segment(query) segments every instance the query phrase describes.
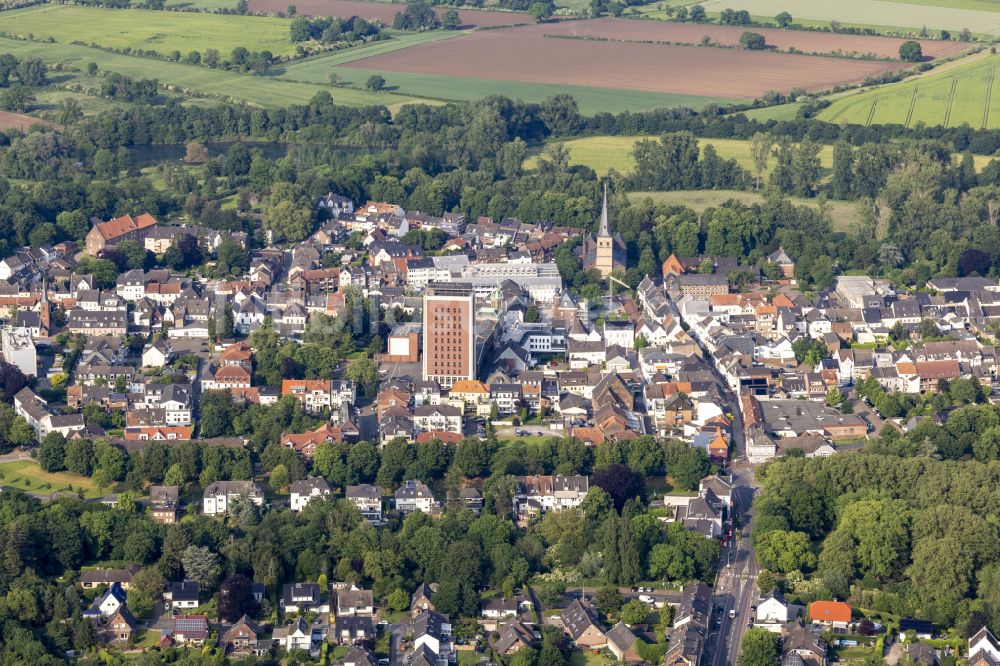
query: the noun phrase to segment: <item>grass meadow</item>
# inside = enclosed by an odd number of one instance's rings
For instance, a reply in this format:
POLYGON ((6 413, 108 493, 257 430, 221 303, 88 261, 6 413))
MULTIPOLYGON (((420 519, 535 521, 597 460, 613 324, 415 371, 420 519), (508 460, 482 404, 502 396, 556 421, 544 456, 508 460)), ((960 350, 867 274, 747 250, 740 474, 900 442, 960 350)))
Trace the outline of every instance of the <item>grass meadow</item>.
MULTIPOLYGON (((763 195, 758 192, 729 190, 694 190, 688 191, 654 192, 631 192, 628 197, 635 202, 651 197, 654 201, 675 205, 683 205, 701 213, 707 208, 716 207, 730 200, 736 200, 748 205, 763 202, 763 195)), ((833 228, 838 231, 847 231, 855 227, 858 222, 857 208, 853 202, 829 200, 824 204, 830 217, 833 228)), ((820 208, 820 202, 816 199, 805 199, 794 197, 788 197, 793 204, 820 208)))
POLYGON ((12 487, 28 492, 42 494, 49 494, 55 492, 74 492, 81 492, 85 498, 93 498, 102 496, 91 478, 67 472, 58 472, 52 473, 43 471, 34 460, 20 460, 10 462, 0 463, 0 486, 12 487))
POLYGON ((129 48, 155 51, 167 55, 176 50, 183 54, 196 50, 202 52, 213 47, 226 56, 238 45, 255 51, 268 50, 279 56, 296 52, 289 34, 290 21, 282 18, 183 12, 169 12, 138 9, 111 9, 70 5, 44 4, 0 14, 0 31, 22 37, 32 35, 34 39, 51 39, 63 43, 79 42, 120 49, 129 48))
MULTIPOLYGON (((570 151, 570 164, 583 164, 591 167, 600 175, 606 175, 611 168, 623 174, 630 173, 636 166, 631 152, 635 143, 638 139, 651 137, 618 136, 596 136, 562 142, 570 151)), ((724 159, 735 159, 743 168, 753 172, 753 164, 750 151, 750 142, 732 139, 700 138, 699 143, 702 149, 709 144, 714 146, 719 156, 724 159)), ((819 156, 825 171, 832 167, 832 146, 824 146, 819 156)), ((531 157, 526 163, 526 168, 533 168, 538 157, 531 157)))
POLYGON ((20 58, 38 57, 48 63, 60 63, 71 66, 78 71, 67 73, 52 73, 52 78, 62 82, 71 82, 95 88, 99 82, 85 75, 88 63, 96 62, 101 70, 112 71, 137 78, 154 78, 178 90, 265 106, 283 106, 306 103, 320 90, 331 92, 337 103, 353 106, 376 104, 394 105, 418 100, 389 92, 373 93, 368 91, 345 88, 332 88, 328 85, 295 82, 263 77, 257 77, 204 67, 124 55, 72 44, 33 42, 0 38, 0 52, 8 52, 20 58))

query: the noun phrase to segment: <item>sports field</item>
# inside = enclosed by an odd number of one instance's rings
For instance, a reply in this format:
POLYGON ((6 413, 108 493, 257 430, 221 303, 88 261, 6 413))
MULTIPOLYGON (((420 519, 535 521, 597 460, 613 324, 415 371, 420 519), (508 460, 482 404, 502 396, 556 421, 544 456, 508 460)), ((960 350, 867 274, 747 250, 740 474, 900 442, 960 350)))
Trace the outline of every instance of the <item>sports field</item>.
MULTIPOLYGON (((992 9, 985 2, 971 3, 967 0, 926 0, 922 2, 879 0, 744 0, 738 8, 747 10, 754 16, 773 17, 784 10, 790 12, 795 19, 809 19, 827 22, 834 20, 853 25, 898 26, 920 29, 925 26, 929 29, 947 29, 955 33, 966 27, 976 33, 1000 34, 1000 8, 992 9)), ((735 7, 730 0, 705 0, 702 4, 708 12, 720 12, 724 9, 735 7)))
POLYGON ((33 35, 35 40, 51 38, 60 43, 79 42, 120 49, 127 48, 155 51, 167 55, 176 50, 183 54, 196 50, 202 52, 211 47, 226 56, 238 45, 255 51, 268 50, 277 56, 294 53, 295 47, 290 40, 288 20, 279 18, 182 12, 170 12, 135 9, 110 9, 70 5, 43 4, 23 9, 0 13, 0 31, 20 36, 33 35))
MULTIPOLYGON (((623 174, 629 173, 636 167, 632 152, 635 142, 642 138, 656 138, 654 137, 619 136, 596 136, 562 142, 570 151, 570 164, 591 166, 599 175, 605 175, 612 168, 623 174)), ((706 145, 713 145, 721 159, 734 159, 744 168, 753 173, 753 164, 750 149, 750 142, 732 139, 700 138, 699 145, 703 150, 706 145)), ((832 167, 832 146, 824 146, 820 154, 822 166, 825 171, 832 167)), ((526 168, 533 168, 537 162, 537 157, 531 157, 525 164, 526 168)))
POLYGON ((930 125, 958 126, 966 123, 973 128, 1000 128, 1000 84, 994 85, 997 70, 1000 65, 1000 55, 971 58, 967 64, 950 67, 905 81, 839 97, 817 117, 828 122, 860 124, 900 124, 908 127, 920 122, 930 125))

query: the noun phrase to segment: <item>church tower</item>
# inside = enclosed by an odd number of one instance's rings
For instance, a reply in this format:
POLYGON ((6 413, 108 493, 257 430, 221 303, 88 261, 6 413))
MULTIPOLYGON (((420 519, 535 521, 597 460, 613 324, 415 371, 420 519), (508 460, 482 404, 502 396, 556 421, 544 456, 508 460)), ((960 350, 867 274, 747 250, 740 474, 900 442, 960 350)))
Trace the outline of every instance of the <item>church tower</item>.
POLYGON ((609 228, 607 196, 607 185, 605 182, 604 189, 604 195, 599 230, 596 239, 596 249, 595 266, 600 272, 602 277, 606 277, 612 273, 614 269, 614 239, 610 233, 609 228))
POLYGON ((47 280, 43 279, 41 298, 38 305, 39 325, 40 337, 49 337, 51 332, 51 308, 48 297, 47 290, 47 280))

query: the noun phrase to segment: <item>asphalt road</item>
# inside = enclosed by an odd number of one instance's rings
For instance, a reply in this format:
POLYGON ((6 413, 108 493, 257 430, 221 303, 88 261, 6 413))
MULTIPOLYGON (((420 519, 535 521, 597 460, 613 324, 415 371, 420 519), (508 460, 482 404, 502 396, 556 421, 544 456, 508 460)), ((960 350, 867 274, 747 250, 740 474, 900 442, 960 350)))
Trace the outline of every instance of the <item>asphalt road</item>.
POLYGON ((759 595, 756 581, 759 571, 749 538, 741 538, 741 532, 751 535, 753 516, 752 500, 756 489, 752 466, 746 460, 745 437, 738 397, 727 388, 724 379, 713 365, 717 379, 727 403, 727 409, 733 416, 733 435, 735 450, 728 471, 733 477, 733 514, 739 516, 742 529, 733 531, 734 537, 722 550, 713 598, 713 606, 704 662, 709 666, 734 666, 738 658, 742 639, 751 618, 750 607, 754 605, 759 595), (729 618, 730 610, 736 610, 735 617, 729 618), (717 618, 721 618, 721 623, 717 624, 717 618))

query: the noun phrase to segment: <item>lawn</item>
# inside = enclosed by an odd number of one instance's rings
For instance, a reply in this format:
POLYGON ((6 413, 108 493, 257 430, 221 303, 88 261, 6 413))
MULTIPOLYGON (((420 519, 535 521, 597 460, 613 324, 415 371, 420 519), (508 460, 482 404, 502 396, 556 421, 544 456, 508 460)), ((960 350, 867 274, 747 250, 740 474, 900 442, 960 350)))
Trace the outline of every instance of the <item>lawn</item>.
MULTIPOLYGON (((563 142, 570 152, 570 163, 590 166, 600 175, 604 175, 612 168, 620 173, 627 174, 634 169, 635 163, 631 153, 636 140, 650 137, 620 136, 597 136, 563 142)), ((698 140, 702 149, 707 145, 713 145, 721 159, 735 159, 744 168, 753 173, 753 167, 749 141, 730 139, 703 138, 698 140)), ((828 171, 832 165, 832 146, 824 146, 820 154, 823 170, 828 171)), ((526 168, 533 168, 538 158, 531 157, 525 163, 526 168)))
POLYGON ((102 495, 92 480, 87 477, 68 472, 58 472, 52 473, 41 470, 36 462, 28 460, 0 463, 0 472, 4 476, 0 481, 0 486, 12 487, 32 493, 47 494, 55 492, 80 492, 86 498, 96 498, 102 495))
POLYGON ((559 437, 559 435, 553 434, 554 435, 536 436, 524 436, 500 438, 496 439, 501 446, 509 444, 518 441, 524 442, 525 444, 532 445, 540 444, 553 437, 559 437))
MULTIPOLYGON (((652 197, 654 201, 677 205, 685 205, 699 212, 709 207, 715 207, 733 198, 747 205, 763 202, 763 197, 759 192, 726 190, 692 190, 690 191, 653 192, 633 192, 628 195, 634 201, 652 197)), ((826 202, 834 230, 847 231, 855 227, 858 221, 855 203, 831 200, 826 202)), ((787 198, 795 204, 819 208, 819 202, 815 199, 804 199, 793 197, 787 198)))
POLYGON ((919 122, 928 125, 959 126, 965 123, 974 128, 1000 128, 1000 85, 994 86, 994 80, 1000 61, 1000 55, 989 55, 984 57, 973 57, 959 65, 942 68, 919 77, 839 97, 818 115, 819 119, 831 122, 861 124, 897 124, 912 126, 919 122))
POLYGON ((569 661, 569 666, 606 666, 617 661, 606 651, 601 651, 597 654, 593 654, 591 651, 578 649, 571 654, 569 661))
POLYGON ((142 649, 155 647, 160 640, 161 632, 157 630, 149 629, 140 629, 139 632, 138 637, 135 644, 136 648, 142 649))
POLYGON ((253 51, 268 50, 277 55, 293 54, 296 50, 289 36, 289 20, 282 18, 183 12, 168 12, 137 9, 111 9, 70 5, 44 4, 0 14, 0 31, 22 36, 33 35, 34 39, 53 39, 62 43, 79 42, 120 49, 127 48, 156 51, 166 56, 175 50, 183 54, 196 50, 203 52, 208 48, 214 48, 224 55, 228 55, 234 47, 243 46, 253 51))
MULTIPOLYGON (((326 91, 331 93, 337 103, 352 106, 379 104, 387 105, 423 101, 388 92, 375 93, 345 88, 332 89, 328 86, 246 75, 210 68, 118 54, 79 45, 37 42, 0 38, 0 52, 11 53, 19 58, 38 57, 49 63, 62 63, 76 68, 78 72, 67 77, 89 86, 96 87, 97 81, 81 74, 90 62, 96 62, 101 70, 116 72, 137 78, 155 78, 181 92, 185 91, 264 106, 283 106, 308 103, 317 92, 326 91)), ((65 74, 52 75, 61 81, 65 74)))

